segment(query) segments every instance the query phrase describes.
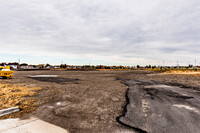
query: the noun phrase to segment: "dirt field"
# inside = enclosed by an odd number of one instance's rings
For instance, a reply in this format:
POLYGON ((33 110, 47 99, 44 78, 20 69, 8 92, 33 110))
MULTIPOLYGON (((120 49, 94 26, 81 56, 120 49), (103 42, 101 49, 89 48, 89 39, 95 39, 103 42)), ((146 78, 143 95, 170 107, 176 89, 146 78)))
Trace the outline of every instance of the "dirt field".
POLYGON ((126 81, 130 79, 135 80, 143 80, 150 81, 163 82, 167 84, 187 87, 187 88, 196 90, 200 92, 199 86, 200 84, 200 75, 186 75, 160 74, 148 71, 15 71, 15 75, 12 79, 8 80, 0 79, 0 82, 15 84, 18 83, 26 85, 32 87, 41 87, 42 89, 38 91, 37 95, 35 97, 37 100, 37 107, 35 112, 31 114, 43 120, 59 126, 64 128, 73 133, 92 133, 97 132, 108 133, 112 132, 117 133, 132 132, 130 133, 138 132, 137 129, 130 128, 126 126, 119 124, 116 119, 123 114, 123 109, 127 103, 125 95, 129 87, 122 83, 122 81, 126 81), (30 77, 35 75, 58 75, 58 77, 30 77))

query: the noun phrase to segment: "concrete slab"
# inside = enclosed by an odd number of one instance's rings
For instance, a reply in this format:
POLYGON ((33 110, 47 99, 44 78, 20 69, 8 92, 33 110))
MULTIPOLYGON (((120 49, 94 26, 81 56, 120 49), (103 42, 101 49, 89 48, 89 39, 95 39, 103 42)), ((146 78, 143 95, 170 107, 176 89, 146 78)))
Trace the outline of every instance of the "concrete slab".
POLYGON ((0 120, 0 133, 68 133, 68 131, 64 129, 59 127, 46 122, 36 118, 32 117, 31 118, 26 120, 14 119, 10 119, 0 120))

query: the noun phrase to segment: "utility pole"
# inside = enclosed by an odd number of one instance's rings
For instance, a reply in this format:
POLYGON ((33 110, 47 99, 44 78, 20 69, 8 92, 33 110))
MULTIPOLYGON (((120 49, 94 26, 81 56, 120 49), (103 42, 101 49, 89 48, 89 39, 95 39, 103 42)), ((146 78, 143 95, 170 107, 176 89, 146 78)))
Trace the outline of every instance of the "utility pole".
POLYGON ((18 59, 18 64, 17 69, 20 69, 20 59, 18 59))
POLYGON ((165 65, 165 61, 163 59, 163 68, 165 65))
POLYGON ((179 67, 179 63, 177 59, 177 67, 179 67))

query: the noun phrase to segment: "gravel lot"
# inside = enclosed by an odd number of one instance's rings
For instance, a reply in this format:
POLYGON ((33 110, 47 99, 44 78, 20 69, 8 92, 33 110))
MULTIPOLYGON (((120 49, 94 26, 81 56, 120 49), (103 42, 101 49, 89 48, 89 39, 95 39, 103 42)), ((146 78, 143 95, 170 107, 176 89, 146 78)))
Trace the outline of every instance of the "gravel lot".
POLYGON ((31 114, 43 120, 59 126, 68 130, 73 133, 79 132, 83 133, 85 132, 89 133, 98 132, 134 132, 133 130, 122 125, 117 122, 116 118, 122 114, 124 106, 126 102, 125 95, 127 87, 118 80, 116 80, 116 76, 121 73, 125 73, 122 71, 117 72, 113 71, 108 72, 106 71, 43 71, 15 71, 13 78, 9 80, 5 80, 1 79, 1 82, 5 82, 14 84, 18 83, 26 85, 32 87, 40 87, 42 88, 35 97, 37 100, 37 108, 35 113, 31 114), (36 75, 59 75, 56 77, 30 77, 36 75))

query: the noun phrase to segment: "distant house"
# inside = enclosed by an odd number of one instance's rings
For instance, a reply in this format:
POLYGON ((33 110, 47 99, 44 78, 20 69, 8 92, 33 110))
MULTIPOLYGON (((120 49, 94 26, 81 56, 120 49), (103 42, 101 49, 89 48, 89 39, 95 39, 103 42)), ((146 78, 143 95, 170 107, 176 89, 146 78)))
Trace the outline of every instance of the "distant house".
POLYGON ((0 66, 6 66, 6 63, 0 63, 0 66))
POLYGON ((24 63, 23 63, 19 65, 21 69, 28 69, 28 64, 24 63))
POLYGON ((45 64, 39 64, 38 67, 41 68, 45 68, 45 64))
POLYGON ((61 67, 57 65, 53 67, 56 69, 59 69, 61 67))
POLYGON ((19 65, 19 63, 15 62, 13 63, 9 63, 6 65, 11 67, 11 69, 17 69, 19 65))
POLYGON ((28 65, 28 69, 34 69, 35 68, 34 65, 28 65))
POLYGON ((52 67, 51 66, 50 64, 46 64, 45 67, 46 68, 48 69, 52 67))

